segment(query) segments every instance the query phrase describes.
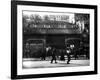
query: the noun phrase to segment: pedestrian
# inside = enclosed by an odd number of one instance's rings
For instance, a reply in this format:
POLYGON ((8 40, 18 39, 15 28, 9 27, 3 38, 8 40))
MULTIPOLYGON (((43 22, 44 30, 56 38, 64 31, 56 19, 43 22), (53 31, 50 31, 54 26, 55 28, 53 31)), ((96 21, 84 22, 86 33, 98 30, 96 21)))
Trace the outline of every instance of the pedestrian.
POLYGON ((52 64, 54 60, 56 64, 57 63, 56 60, 56 49, 54 48, 53 47, 52 52, 51 56, 52 56, 51 62, 52 64))
POLYGON ((28 58, 30 57, 30 46, 28 42, 27 42, 25 46, 25 57, 28 58))
POLYGON ((68 60, 67 59, 67 64, 71 64, 69 63, 71 59, 70 57, 70 53, 71 53, 70 49, 67 49, 66 52, 68 60))
POLYGON ((41 59, 42 60, 46 60, 46 49, 44 49, 41 54, 42 54, 41 59))
POLYGON ((61 55, 60 60, 65 61, 65 56, 64 58, 65 51, 63 49, 61 55))

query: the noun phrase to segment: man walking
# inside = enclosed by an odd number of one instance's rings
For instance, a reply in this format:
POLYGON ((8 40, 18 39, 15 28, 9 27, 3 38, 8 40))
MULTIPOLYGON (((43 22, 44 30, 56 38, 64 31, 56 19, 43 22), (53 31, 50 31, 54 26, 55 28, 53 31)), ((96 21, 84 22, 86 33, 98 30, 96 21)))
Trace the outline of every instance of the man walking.
POLYGON ((55 56, 56 52, 56 49, 54 47, 52 50, 52 56, 51 54, 52 57, 51 62, 52 64, 54 60, 56 64, 57 63, 56 60, 56 54, 55 56))

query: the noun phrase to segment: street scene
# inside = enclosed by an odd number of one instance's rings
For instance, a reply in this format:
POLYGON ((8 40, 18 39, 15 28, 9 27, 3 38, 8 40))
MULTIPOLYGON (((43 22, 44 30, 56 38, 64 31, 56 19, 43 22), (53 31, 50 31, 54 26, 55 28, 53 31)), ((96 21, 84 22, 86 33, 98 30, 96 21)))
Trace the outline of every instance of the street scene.
POLYGON ((89 32, 90 22, 89 24, 90 19, 90 15, 88 14, 79 13, 59 12, 50 12, 34 11, 23 11, 22 17, 23 21, 22 23, 23 25, 23 44, 22 42, 23 47, 23 51, 22 55, 23 55, 22 61, 22 65, 23 69, 40 68, 44 68, 61 67, 74 67, 89 66, 90 64, 90 57, 89 34, 90 36, 89 32))

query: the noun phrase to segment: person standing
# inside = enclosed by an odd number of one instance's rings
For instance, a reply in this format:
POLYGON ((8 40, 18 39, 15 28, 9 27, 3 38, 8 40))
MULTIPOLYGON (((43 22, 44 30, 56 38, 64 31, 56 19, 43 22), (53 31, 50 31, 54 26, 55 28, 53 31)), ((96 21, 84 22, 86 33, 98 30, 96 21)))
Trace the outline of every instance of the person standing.
POLYGON ((51 62, 52 64, 54 60, 56 64, 57 63, 56 60, 56 49, 54 48, 53 47, 52 52, 51 56, 52 56, 51 62))
POLYGON ((71 52, 70 49, 66 50, 67 58, 68 58, 67 63, 67 64, 71 64, 69 63, 71 59, 70 57, 70 54, 71 52))
POLYGON ((30 58, 30 46, 28 42, 27 42, 25 46, 25 55, 23 55, 27 58, 30 58))
POLYGON ((65 49, 64 51, 63 49, 61 55, 60 60, 65 61, 65 56, 64 58, 65 53, 65 49))
POLYGON ((46 60, 46 48, 44 48, 45 49, 41 52, 42 56, 41 54, 41 60, 46 60))

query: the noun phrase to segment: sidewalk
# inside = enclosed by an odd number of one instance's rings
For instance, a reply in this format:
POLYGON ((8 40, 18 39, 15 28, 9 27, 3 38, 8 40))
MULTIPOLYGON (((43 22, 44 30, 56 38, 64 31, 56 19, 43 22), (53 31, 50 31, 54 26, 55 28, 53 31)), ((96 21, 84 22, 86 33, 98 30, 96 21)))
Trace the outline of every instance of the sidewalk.
POLYGON ((26 61, 24 59, 23 64, 23 68, 29 68, 27 69, 34 68, 45 68, 58 67, 70 67, 83 66, 89 66, 90 61, 88 60, 71 60, 69 65, 68 63, 67 65, 67 61, 68 60, 64 61, 57 60, 57 63, 50 63, 50 61, 28 61, 30 60, 26 61))

